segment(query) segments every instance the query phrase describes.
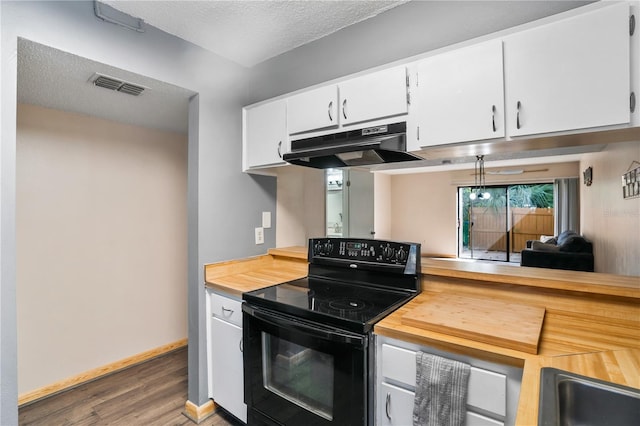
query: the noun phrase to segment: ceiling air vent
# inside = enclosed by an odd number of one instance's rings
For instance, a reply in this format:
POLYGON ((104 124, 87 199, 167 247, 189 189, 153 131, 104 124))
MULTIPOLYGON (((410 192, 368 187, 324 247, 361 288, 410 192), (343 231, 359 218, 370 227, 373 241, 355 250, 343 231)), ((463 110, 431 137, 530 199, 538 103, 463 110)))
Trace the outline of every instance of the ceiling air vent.
POLYGON ((126 82, 110 77, 96 73, 92 77, 89 81, 92 81, 94 85, 100 87, 129 94, 134 96, 138 96, 146 89, 145 87, 126 82))

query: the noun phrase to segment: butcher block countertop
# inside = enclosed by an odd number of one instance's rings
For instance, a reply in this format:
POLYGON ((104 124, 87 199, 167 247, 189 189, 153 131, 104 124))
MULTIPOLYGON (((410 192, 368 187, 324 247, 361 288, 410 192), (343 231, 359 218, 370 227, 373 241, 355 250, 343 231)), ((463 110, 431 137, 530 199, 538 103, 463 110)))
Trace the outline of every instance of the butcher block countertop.
POLYGON ((242 293, 255 290, 306 276, 308 268, 307 261, 307 251, 305 247, 291 247, 284 249, 270 249, 267 255, 258 256, 240 260, 235 260, 205 265, 205 282, 207 287, 241 298, 242 293))
MULTIPOLYGON (((377 334, 499 363, 523 367, 523 376, 516 425, 537 425, 540 368, 548 366, 640 389, 640 278, 603 274, 522 267, 489 263, 460 261, 445 259, 422 258, 423 287, 421 294, 375 325, 374 330, 377 334), (420 326, 420 319, 412 318, 412 311, 424 315, 424 306, 438 299, 438 295, 453 295, 464 299, 491 300, 498 306, 518 308, 523 305, 545 310, 536 353, 519 350, 500 341, 474 340, 463 334, 455 335, 420 326)), ((205 266, 205 280, 208 287, 239 297, 244 292, 303 277, 307 271, 307 250, 303 246, 283 249, 271 249, 267 255, 236 261, 222 262, 205 266)), ((510 309, 509 315, 517 315, 518 309, 510 309)), ((498 338, 501 332, 497 328, 495 333, 498 338)))

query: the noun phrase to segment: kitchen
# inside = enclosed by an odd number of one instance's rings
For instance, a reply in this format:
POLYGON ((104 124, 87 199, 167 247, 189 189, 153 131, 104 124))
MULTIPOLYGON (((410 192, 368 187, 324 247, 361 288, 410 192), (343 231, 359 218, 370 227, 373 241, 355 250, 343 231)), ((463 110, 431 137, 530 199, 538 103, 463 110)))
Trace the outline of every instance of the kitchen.
MULTIPOLYGON (((276 237, 273 230, 265 232, 265 247, 253 245, 253 230, 259 221, 261 211, 277 212, 275 234, 286 230, 286 226, 277 226, 277 221, 284 216, 275 205, 275 197, 267 204, 256 206, 249 202, 253 194, 261 195, 263 186, 271 191, 274 183, 272 179, 253 176, 244 176, 239 173, 240 153, 237 144, 218 143, 215 147, 208 145, 201 146, 199 156, 208 166, 215 163, 216 167, 201 167, 196 177, 199 183, 201 224, 195 232, 201 236, 201 245, 194 250, 202 252, 194 257, 190 255, 190 261, 189 274, 193 274, 190 283, 201 281, 201 265, 220 260, 240 258, 263 253, 266 246, 275 246, 276 237), (248 203, 234 212, 226 213, 215 208, 215 202, 210 194, 214 194, 221 199, 236 199, 239 193, 247 194, 238 201, 248 203), (219 223, 246 223, 233 229, 218 226, 219 223), (221 182, 232 182, 232 186, 217 185, 221 182), (235 158, 234 163, 220 158, 235 158), (218 244, 219 241, 225 241, 224 247, 218 244), (238 243, 238 239, 246 242, 238 243), (233 169, 228 163, 234 164, 233 169), (216 235, 214 240, 210 235, 216 235)), ((148 55, 144 49, 134 52, 129 56, 122 58, 111 55, 102 56, 95 53, 94 46, 76 46, 77 40, 73 40, 73 35, 58 34, 52 39, 59 40, 54 43, 47 41, 50 36, 46 31, 46 26, 41 30, 45 34, 40 34, 23 19, 20 31, 16 31, 28 39, 32 39, 89 57, 118 65, 122 68, 129 69, 186 87, 200 93, 200 115, 206 114, 220 118, 219 124, 227 117, 238 125, 232 129, 225 126, 214 127, 213 123, 200 123, 200 138, 215 140, 240 140, 239 118, 230 110, 239 111, 241 107, 253 101, 247 99, 239 100, 233 98, 231 91, 236 90, 241 91, 242 83, 237 81, 234 73, 243 71, 227 64, 215 62, 208 64, 220 70, 230 70, 228 75, 217 74, 215 84, 220 84, 216 93, 218 103, 213 103, 204 96, 207 91, 194 86, 187 78, 180 77, 178 72, 169 72, 176 69, 169 61, 161 62, 150 71, 141 59, 148 55)), ((338 76, 331 74, 338 72, 344 75, 400 58, 386 58, 376 63, 365 63, 367 59, 358 58, 358 63, 348 63, 342 71, 316 66, 314 73, 305 77, 304 73, 297 73, 292 78, 300 79, 307 78, 314 80, 305 82, 290 82, 296 89, 327 80, 338 76)), ((204 403, 206 399, 202 390, 204 378, 199 378, 197 372, 190 372, 190 399, 199 404, 204 403)), ((203 328, 202 323, 189 330, 190 349, 194 349, 195 365, 202 365, 204 358, 204 345, 198 346, 198 328, 203 328)), ((267 85, 256 85, 254 94, 256 100, 286 92, 292 89, 278 89, 275 83, 267 85), (275 92, 270 94, 264 93, 271 90, 275 92)), ((195 294, 193 289, 200 289, 202 284, 190 284, 191 288, 190 297, 197 297, 188 304, 197 308, 189 313, 197 318, 204 316, 204 297, 195 294)), ((126 36, 120 31, 108 31, 103 29, 105 36, 112 36, 121 39, 126 36)), ((3 5, 3 19, 15 18, 9 7, 3 5)), ((3 274, 10 274, 11 268, 4 268, 4 257, 7 252, 3 250, 3 274)), ((69 24, 65 27, 78 29, 73 19, 69 19, 69 24)), ((7 235, 12 235, 10 230, 3 229, 3 244, 7 235)), ((268 69, 271 64, 265 64, 263 68, 266 74, 270 74, 273 70, 268 69)), ((286 83, 277 79, 286 74, 275 72, 275 79, 282 84, 286 83)), ((10 315, 11 307, 6 308, 3 304, 3 315, 10 315)), ((11 88, 6 88, 3 83, 3 101, 6 93, 11 93, 11 88)), ((102 45, 108 53, 111 50, 107 42, 103 40, 102 45)), ((394 54, 409 56, 418 52, 399 52, 394 54)), ((277 185, 293 185, 293 183, 277 181, 277 185)), ((12 107, 3 105, 3 112, 11 111, 12 107)), ((93 21, 90 28, 84 28, 88 34, 93 31, 93 21)), ((3 132, 11 132, 9 126, 3 126, 3 132)), ((7 26, 3 25, 3 42, 7 40, 4 33, 7 26)), ((3 166, 3 182, 11 182, 5 180, 5 169, 3 166)), ((212 82, 208 81, 202 84, 208 87, 212 82)), ((3 69, 3 76, 10 75, 11 69, 6 74, 3 69)), ((3 320, 3 325, 11 323, 3 320)), ((299 209, 308 209, 304 205, 299 209)), ((7 367, 10 376, 11 367, 7 367)), ((622 219, 626 217, 623 210, 622 219)), ((596 177, 594 184, 599 182, 596 177)), ((72 5, 65 6, 72 9, 72 5)), ((10 167, 6 172, 10 174, 10 167)), ((5 287, 3 278, 3 292, 5 287)))

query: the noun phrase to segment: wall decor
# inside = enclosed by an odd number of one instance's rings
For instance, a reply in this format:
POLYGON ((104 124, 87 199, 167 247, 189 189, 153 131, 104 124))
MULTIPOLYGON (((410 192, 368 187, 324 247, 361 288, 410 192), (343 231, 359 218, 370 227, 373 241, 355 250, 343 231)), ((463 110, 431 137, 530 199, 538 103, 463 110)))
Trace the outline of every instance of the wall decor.
POLYGON ((591 166, 589 167, 583 171, 583 175, 584 183, 586 186, 591 186, 592 182, 592 168, 591 166))
POLYGON ((630 165, 627 171, 622 176, 622 182, 623 198, 626 199, 640 197, 640 162, 634 160, 630 165))

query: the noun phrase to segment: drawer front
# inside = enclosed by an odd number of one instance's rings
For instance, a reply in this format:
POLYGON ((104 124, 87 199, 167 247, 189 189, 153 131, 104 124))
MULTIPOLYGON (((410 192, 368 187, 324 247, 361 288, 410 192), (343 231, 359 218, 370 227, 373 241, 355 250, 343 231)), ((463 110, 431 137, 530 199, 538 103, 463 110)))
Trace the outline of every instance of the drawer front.
POLYGON ((416 352, 414 351, 386 344, 382 344, 382 374, 385 378, 408 385, 412 388, 415 388, 416 372, 416 352))
POLYGON ((382 383, 378 398, 378 418, 375 425, 389 425, 404 426, 413 424, 414 393, 394 386, 386 383, 382 383))
POLYGON ((468 389, 468 398, 467 402, 468 406, 476 407, 501 416, 506 416, 506 376, 502 374, 482 369, 471 367, 468 389))
POLYGON ((233 299, 214 293, 212 295, 211 312, 213 316, 236 325, 242 328, 242 314, 241 301, 233 299))
MULTIPOLYGON (((470 408, 475 407, 502 416, 506 416, 506 375, 482 369, 471 367, 469 380, 467 404, 470 408)), ((386 378, 407 385, 410 389, 415 389, 416 381, 416 352, 414 351, 386 344, 382 344, 382 375, 386 378)))

